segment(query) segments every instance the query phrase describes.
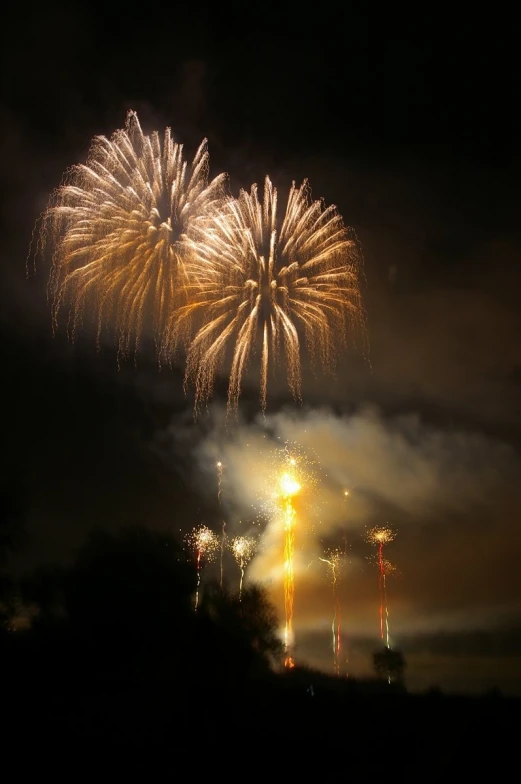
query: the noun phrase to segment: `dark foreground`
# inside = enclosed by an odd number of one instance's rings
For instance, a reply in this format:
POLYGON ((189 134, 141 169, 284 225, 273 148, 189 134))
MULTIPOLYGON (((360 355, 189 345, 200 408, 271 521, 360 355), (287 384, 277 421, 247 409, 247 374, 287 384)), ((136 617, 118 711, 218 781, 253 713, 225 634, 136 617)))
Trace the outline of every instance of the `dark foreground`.
POLYGON ((468 780, 487 776, 499 782, 516 775, 520 703, 495 694, 477 698, 433 694, 411 695, 400 684, 397 651, 380 651, 374 662, 393 667, 398 682, 343 680, 299 668, 274 675, 273 670, 282 660, 277 618, 262 588, 250 584, 239 597, 218 585, 206 584, 194 613, 195 571, 173 539, 142 529, 130 529, 118 535, 93 534, 71 566, 33 573, 14 587, 23 604, 34 611, 29 629, 0 633, 2 672, 1 708, 6 729, 0 732, 3 781, 36 776, 38 780, 93 780, 170 781, 173 776, 184 782, 272 782, 391 781, 439 781, 441 776, 468 780))
POLYGON ((274 781, 305 774, 323 779, 340 776, 361 781, 376 780, 380 775, 402 780, 426 781, 448 774, 466 778, 478 774, 500 776, 516 770, 520 703, 497 694, 478 698, 439 695, 413 695, 375 683, 315 683, 311 693, 308 673, 268 678, 235 689, 183 684, 182 679, 166 682, 90 681, 80 673, 70 682, 32 682, 29 674, 25 682, 4 680, 4 710, 10 727, 4 737, 5 758, 14 762, 17 773, 66 774, 72 782, 86 774, 135 775, 144 780, 158 780, 165 775, 176 775, 195 782, 206 776, 234 781, 272 777, 274 781))

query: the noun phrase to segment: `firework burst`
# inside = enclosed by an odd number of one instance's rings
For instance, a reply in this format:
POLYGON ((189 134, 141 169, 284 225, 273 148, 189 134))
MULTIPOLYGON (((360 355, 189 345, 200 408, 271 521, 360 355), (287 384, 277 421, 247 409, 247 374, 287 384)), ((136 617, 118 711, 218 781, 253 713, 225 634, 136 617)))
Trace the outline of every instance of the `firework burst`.
POLYGON ((309 516, 314 517, 316 506, 316 489, 319 479, 317 462, 309 457, 300 445, 286 440, 282 446, 264 451, 261 447, 258 453, 258 480, 256 493, 260 504, 256 507, 257 516, 256 523, 261 525, 267 524, 275 545, 274 556, 278 564, 282 566, 285 622, 283 633, 287 667, 294 666, 293 651, 294 645, 293 622, 295 582, 295 545, 297 529, 301 527, 305 534, 312 528, 309 516), (298 496, 298 515, 296 502, 298 496))
POLYGON ((186 283, 195 248, 191 239, 195 225, 222 196, 223 175, 208 183, 209 158, 206 141, 202 142, 190 166, 184 159, 183 146, 174 142, 168 127, 162 139, 157 131, 145 136, 134 112, 129 112, 125 129, 117 130, 110 139, 100 136, 94 138, 86 164, 72 167, 67 173, 61 186, 56 190, 42 219, 39 248, 44 253, 46 246, 51 246, 53 263, 50 281, 54 327, 62 311, 68 308, 70 330, 73 338, 87 311, 97 315, 98 338, 106 322, 114 326, 120 352, 124 354, 137 349, 145 325, 149 318, 157 340, 161 345, 166 340, 165 331, 169 329, 177 306, 185 301, 186 283))
POLYGON ((255 553, 257 544, 254 539, 243 536, 235 536, 231 542, 230 548, 239 567, 241 573, 239 591, 239 599, 241 598, 243 582, 245 570, 249 562, 255 553))
POLYGON ((228 396, 229 409, 237 406, 246 369, 253 354, 260 350, 260 398, 263 411, 267 403, 268 372, 277 357, 283 356, 289 388, 296 399, 301 397, 301 345, 305 344, 312 362, 318 361, 324 369, 333 370, 336 356, 345 347, 347 340, 363 322, 360 289, 360 256, 357 243, 335 208, 311 199, 307 182, 291 187, 284 215, 279 220, 277 191, 266 177, 263 198, 259 199, 256 185, 249 192, 242 191, 237 199, 228 199, 207 221, 199 223, 194 232, 195 263, 192 267, 193 279, 186 304, 179 310, 172 329, 166 331, 166 352, 173 353, 178 340, 189 344, 185 383, 195 387, 196 409, 210 398, 218 371, 230 361, 228 396))
POLYGON ((390 528, 386 527, 374 527, 368 531, 367 536, 367 541, 372 544, 378 546, 382 546, 389 543, 394 540, 396 535, 394 531, 390 528))
POLYGON ((211 562, 215 557, 219 548, 219 541, 216 535, 206 525, 202 525, 192 530, 186 537, 186 542, 188 546, 194 554, 196 559, 197 581, 195 604, 196 611, 199 603, 199 592, 203 562, 211 562))
POLYGON ((380 636, 383 642, 385 637, 386 648, 390 648, 389 625, 389 616, 387 598, 386 577, 394 573, 395 569, 394 565, 383 557, 383 551, 384 545, 393 541, 396 535, 392 529, 387 527, 374 527, 368 531, 367 540, 369 543, 377 546, 377 559, 379 575, 380 607, 380 636), (385 620, 385 635, 384 632, 384 618, 385 620))

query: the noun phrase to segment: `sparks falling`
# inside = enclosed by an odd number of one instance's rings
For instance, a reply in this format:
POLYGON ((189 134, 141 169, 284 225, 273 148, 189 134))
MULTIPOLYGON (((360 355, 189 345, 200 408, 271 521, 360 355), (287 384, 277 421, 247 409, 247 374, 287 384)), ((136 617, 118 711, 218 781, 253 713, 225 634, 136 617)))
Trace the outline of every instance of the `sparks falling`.
POLYGON ((256 551, 256 543, 254 539, 242 536, 236 536, 231 543, 231 549, 239 567, 241 572, 239 591, 239 601, 241 598, 244 575, 246 567, 256 551))
POLYGON ((125 130, 117 130, 110 139, 100 136, 94 138, 86 164, 74 166, 67 172, 63 184, 56 190, 42 219, 39 248, 44 253, 46 246, 51 246, 53 263, 50 284, 54 326, 65 307, 69 310, 69 323, 73 338, 85 315, 94 312, 97 318, 98 338, 106 323, 114 328, 120 352, 126 354, 138 348, 143 329, 149 318, 158 346, 168 341, 168 334, 176 308, 185 302, 187 278, 196 248, 192 240, 195 224, 204 217, 208 209, 222 201, 224 174, 208 183, 209 158, 206 140, 202 142, 190 166, 183 157, 183 145, 174 142, 168 127, 162 139, 158 132, 144 135, 135 112, 128 112, 125 130))
POLYGON ((199 593, 201 578, 201 572, 204 561, 211 562, 214 558, 219 547, 219 543, 216 535, 206 526, 202 525, 188 534, 186 538, 187 543, 195 555, 196 563, 197 580, 195 602, 195 610, 197 610, 199 602, 199 593))
POLYGON ((280 484, 284 521, 284 577, 285 623, 284 643, 285 647, 285 666, 291 668, 296 666, 291 651, 293 644, 293 617, 294 595, 294 558, 296 513, 293 501, 294 496, 300 491, 301 486, 295 477, 295 458, 289 458, 290 470, 284 472, 280 479, 280 484))
POLYGON ((369 543, 377 546, 377 558, 379 574, 380 608, 380 638, 385 641, 386 648, 390 648, 389 625, 389 617, 386 587, 386 577, 391 573, 394 568, 390 562, 383 558, 383 546, 393 541, 396 535, 394 531, 387 527, 375 527, 368 532, 367 539, 369 543))
POLYGON ((175 329, 167 334, 176 344, 178 330, 183 343, 189 344, 185 383, 195 385, 196 409, 211 397, 217 373, 230 358, 228 408, 237 408, 244 375, 252 355, 260 350, 260 400, 262 409, 266 410, 269 371, 277 357, 283 356, 289 388, 296 399, 300 399, 302 342, 307 348, 310 359, 318 361, 324 370, 333 370, 336 358, 364 321, 360 294, 361 258, 355 236, 345 226, 335 207, 325 207, 322 201, 312 201, 307 180, 299 187, 292 185, 283 217, 279 219, 277 191, 266 176, 263 198, 259 199, 257 185, 252 186, 250 194, 243 190, 237 199, 228 199, 205 223, 199 223, 193 237, 196 261, 192 267, 193 279, 186 305, 180 309, 175 329), (193 331, 190 342, 183 333, 193 331))
POLYGON ((340 602, 338 592, 338 581, 340 572, 344 557, 344 553, 341 550, 337 549, 328 551, 327 558, 320 557, 320 561, 324 562, 328 567, 330 572, 333 588, 334 610, 332 625, 332 639, 333 663, 334 673, 339 676, 340 672, 341 635, 340 628, 340 602))

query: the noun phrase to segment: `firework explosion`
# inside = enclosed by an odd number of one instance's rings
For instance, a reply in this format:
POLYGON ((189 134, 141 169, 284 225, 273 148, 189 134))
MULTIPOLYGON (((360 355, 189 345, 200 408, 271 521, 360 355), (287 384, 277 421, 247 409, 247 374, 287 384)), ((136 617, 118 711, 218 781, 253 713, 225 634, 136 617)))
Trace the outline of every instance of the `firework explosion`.
POLYGON ((377 546, 377 558, 379 573, 380 611, 380 638, 384 641, 384 616, 385 618, 385 645, 389 649, 389 618, 386 587, 386 577, 394 571, 393 565, 383 557, 383 546, 393 541, 395 537, 395 532, 391 529, 387 527, 375 527, 370 530, 367 535, 367 541, 372 544, 377 546))
POLYGON ((268 451, 259 450, 258 459, 262 466, 259 465, 257 498, 258 522, 260 526, 280 518, 281 476, 287 473, 298 478, 299 485, 305 485, 306 493, 306 507, 314 507, 315 500, 311 491, 317 488, 318 482, 318 459, 311 459, 298 444, 287 442, 284 447, 275 448, 268 451))
POLYGON ((255 185, 235 199, 225 194, 225 174, 208 181, 209 161, 206 139, 189 165, 184 158, 182 145, 172 140, 171 132, 144 134, 135 112, 130 111, 125 126, 109 137, 95 136, 86 163, 71 167, 43 215, 36 249, 44 254, 48 246, 53 253, 49 285, 55 329, 62 311, 68 310, 70 334, 74 338, 85 314, 95 314, 98 337, 109 322, 114 328, 120 354, 137 351, 143 334, 151 327, 160 359, 172 363, 180 346, 186 351, 185 386, 195 385, 195 411, 211 397, 216 376, 229 362, 228 409, 237 407, 246 368, 253 354, 260 348, 260 397, 263 411, 267 405, 268 371, 283 354, 289 388, 296 399, 300 399, 302 343, 307 349, 312 363, 319 362, 324 369, 334 370, 335 359, 364 320, 360 292, 361 255, 353 232, 345 227, 335 207, 311 198, 308 182, 291 187, 283 216, 279 217, 277 190, 266 176, 262 200, 255 185))
POLYGON ((306 180, 300 187, 292 186, 283 218, 278 220, 277 191, 266 177, 263 200, 259 199, 256 185, 249 194, 243 190, 237 199, 228 199, 207 221, 199 223, 195 230, 193 277, 186 305, 180 308, 174 329, 166 334, 174 347, 179 333, 189 346, 185 382, 195 386, 196 408, 210 398, 218 370, 230 359, 228 408, 237 408, 244 374, 252 355, 260 347, 260 400, 263 411, 267 403, 268 372, 277 356, 283 355, 289 388, 296 399, 300 399, 301 377, 301 334, 312 362, 318 360, 324 369, 333 370, 336 357, 343 349, 354 328, 363 322, 360 292, 360 257, 356 241, 333 206, 325 207, 321 201, 312 201, 306 180), (191 342, 185 335, 196 325, 191 342))
POLYGON ((340 622, 340 602, 338 592, 338 585, 339 573, 341 569, 345 555, 340 549, 336 549, 327 551, 326 556, 319 559, 328 566, 332 582, 334 603, 334 611, 332 623, 332 640, 333 658, 334 674, 340 675, 340 657, 341 645, 340 622))
MULTIPOLYGON (((120 354, 135 352, 151 321, 159 357, 172 362, 179 345, 186 349, 185 387, 195 385, 195 412, 211 397, 217 373, 229 366, 228 409, 237 407, 246 370, 254 354, 260 349, 260 399, 263 412, 267 406, 268 376, 277 359, 283 358, 290 392, 300 399, 302 354, 305 347, 312 363, 319 363, 324 370, 334 370, 335 361, 364 319, 360 293, 361 255, 353 232, 346 228, 335 207, 313 199, 307 182, 290 188, 286 206, 279 215, 277 190, 266 176, 262 198, 255 186, 235 199, 224 195, 225 174, 209 182, 209 154, 204 140, 190 165, 183 157, 183 146, 174 142, 168 127, 162 137, 156 132, 144 135, 135 112, 129 112, 126 125, 108 138, 99 135, 93 141, 86 164, 71 167, 43 215, 37 250, 52 249, 52 269, 49 283, 54 327, 66 308, 73 339, 86 314, 94 313, 99 336, 109 321, 114 327, 120 354)), ((292 667, 295 523, 294 497, 302 487, 293 457, 277 483, 277 517, 282 507, 284 522, 284 576, 286 665, 292 667)), ((186 538, 197 559, 197 609, 202 563, 213 559, 219 549, 219 538, 203 525, 186 538)), ((226 526, 223 520, 220 546, 222 587, 226 526)), ((223 463, 217 462, 219 505, 221 501, 223 463)))
POLYGON ((241 573, 239 591, 239 600, 241 597, 245 569, 255 552, 256 548, 256 541, 250 538, 242 536, 236 536, 231 543, 231 550, 238 564, 241 573))
POLYGON ((161 344, 166 340, 173 313, 184 301, 186 282, 195 247, 191 239, 195 225, 222 196, 223 174, 208 184, 209 157, 205 139, 189 166, 183 158, 183 146, 174 142, 167 128, 162 139, 157 132, 145 136, 134 112, 129 112, 125 129, 116 131, 109 140, 102 135, 94 138, 86 164, 72 167, 66 175, 64 182, 55 192, 43 217, 39 248, 43 252, 47 244, 52 245, 53 263, 50 281, 54 325, 67 302, 70 308, 69 322, 73 338, 88 306, 92 306, 98 321, 98 339, 106 320, 114 324, 120 352, 124 354, 138 347, 144 324, 150 311, 157 341, 161 344))
POLYGON ((207 526, 202 525, 189 533, 186 538, 187 544, 195 555, 196 562, 197 580, 195 603, 195 609, 197 610, 199 602, 199 591, 203 561, 210 562, 213 560, 219 548, 219 542, 217 537, 207 526))

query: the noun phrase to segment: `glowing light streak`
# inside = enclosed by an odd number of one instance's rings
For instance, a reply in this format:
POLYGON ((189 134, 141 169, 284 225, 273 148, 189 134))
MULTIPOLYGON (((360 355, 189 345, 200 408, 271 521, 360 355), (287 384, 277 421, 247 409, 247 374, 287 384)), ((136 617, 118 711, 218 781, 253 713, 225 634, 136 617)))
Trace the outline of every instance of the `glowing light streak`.
POLYGON ((389 617, 386 584, 386 576, 391 573, 394 568, 390 562, 385 560, 383 554, 384 545, 389 543, 394 540, 395 534, 393 530, 387 527, 375 527, 368 532, 367 539, 370 543, 377 546, 377 558, 379 574, 380 610, 380 636, 388 649, 390 646, 389 623, 389 617))
MULTIPOLYGON (((226 522, 223 518, 222 523, 222 528, 220 552, 220 587, 223 588, 223 559, 226 542, 226 522)), ((222 515, 222 485, 223 465, 222 461, 217 461, 216 465, 218 478, 218 497, 219 507, 222 515)))
MULTIPOLYGON (((295 665, 291 650, 293 643, 293 618, 294 596, 294 561, 296 512, 293 502, 293 497, 300 491, 301 486, 293 474, 288 471, 283 473, 280 479, 280 484, 284 524, 284 589, 285 623, 284 641, 285 651, 285 666, 291 669, 295 665)), ((294 458, 290 458, 289 462, 291 467, 295 466, 294 458)))
POLYGON ((340 675, 341 632, 340 627, 340 602, 338 592, 338 583, 339 573, 344 555, 341 550, 332 550, 327 553, 327 558, 320 557, 319 560, 327 564, 330 570, 332 580, 334 601, 334 613, 332 623, 332 640, 333 658, 334 674, 340 675))

